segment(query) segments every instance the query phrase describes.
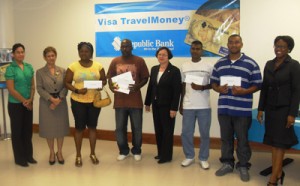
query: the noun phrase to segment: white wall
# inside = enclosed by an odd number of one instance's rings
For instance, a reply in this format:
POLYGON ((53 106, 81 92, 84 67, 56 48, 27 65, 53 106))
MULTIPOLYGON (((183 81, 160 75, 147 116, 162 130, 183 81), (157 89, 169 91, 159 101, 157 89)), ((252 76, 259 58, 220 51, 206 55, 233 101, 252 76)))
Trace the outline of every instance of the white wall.
MULTIPOLYGON (((58 54, 57 65, 67 68, 70 63, 78 59, 77 48, 77 44, 81 41, 89 41, 94 43, 95 39, 94 10, 94 4, 108 2, 125 2, 125 0, 121 1, 93 0, 88 1, 76 0, 14 0, 14 5, 15 41, 23 43, 26 48, 26 61, 30 62, 35 69, 41 68, 45 63, 42 57, 42 51, 46 46, 51 45, 57 48, 58 54)), ((266 61, 274 57, 273 48, 273 40, 278 35, 290 35, 295 38, 296 45, 291 55, 296 59, 300 60, 300 49, 298 45, 300 42, 299 28, 300 0, 241 0, 241 36, 243 37, 244 45, 243 51, 248 55, 257 61, 262 70, 266 61)), ((100 115, 98 129, 115 130, 114 111, 110 106, 103 109, 100 115)), ((219 137, 220 135, 216 112, 218 95, 212 91, 211 98, 213 113, 213 117, 211 131, 211 137, 219 137)), ((152 118, 152 114, 144 113, 144 133, 154 133, 152 118)), ((34 106, 34 123, 38 123, 38 95, 36 95, 34 106)), ((178 114, 176 123, 175 134, 180 136, 181 130, 181 123, 182 117, 178 114)), ((94 58, 103 64, 106 71, 112 58, 94 58)), ((189 60, 189 58, 175 58, 171 62, 180 67, 183 61, 189 60)), ((156 58, 145 58, 149 69, 157 63, 156 58)), ((71 126, 75 126, 71 110, 69 110, 69 114, 71 126)), ((218 58, 203 58, 213 63, 217 62, 218 58)), ((257 104, 258 94, 256 92, 254 102, 254 108, 257 104)), ((145 94, 146 88, 142 88, 143 94, 145 94)), ((198 131, 195 135, 199 136, 198 131)))

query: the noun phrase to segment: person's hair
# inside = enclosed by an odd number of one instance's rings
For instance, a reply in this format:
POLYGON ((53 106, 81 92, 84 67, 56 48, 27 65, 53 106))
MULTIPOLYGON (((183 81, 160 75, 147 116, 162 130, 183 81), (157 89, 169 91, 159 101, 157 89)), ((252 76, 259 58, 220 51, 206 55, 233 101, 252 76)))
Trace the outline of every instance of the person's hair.
POLYGON ((288 47, 289 53, 293 50, 294 46, 295 45, 294 40, 291 36, 286 35, 284 36, 277 36, 274 41, 274 45, 280 40, 282 40, 287 43, 288 47))
POLYGON ((24 45, 20 43, 17 43, 13 45, 12 48, 12 53, 14 53, 19 47, 23 48, 24 52, 25 50, 25 49, 24 45))
POLYGON ((242 42, 242 37, 238 34, 233 34, 228 37, 228 42, 230 38, 231 39, 233 37, 239 37, 242 42))
POLYGON ((161 47, 156 51, 156 55, 154 56, 158 57, 158 53, 162 50, 166 50, 168 54, 168 59, 172 59, 173 57, 173 55, 169 48, 165 47, 161 47))
POLYGON ((94 49, 92 44, 88 42, 80 42, 77 47, 79 53, 79 49, 80 51, 82 47, 85 46, 91 51, 91 56, 93 56, 94 49))
POLYGON ((57 52, 55 48, 51 46, 49 46, 45 48, 43 52, 43 56, 46 57, 47 53, 52 52, 56 55, 54 56, 57 56, 57 52))
POLYGON ((125 42, 130 44, 131 47, 132 45, 132 41, 129 39, 124 39, 120 42, 122 43, 125 42))
POLYGON ((202 42, 198 40, 194 40, 191 44, 192 45, 199 45, 203 46, 202 42))

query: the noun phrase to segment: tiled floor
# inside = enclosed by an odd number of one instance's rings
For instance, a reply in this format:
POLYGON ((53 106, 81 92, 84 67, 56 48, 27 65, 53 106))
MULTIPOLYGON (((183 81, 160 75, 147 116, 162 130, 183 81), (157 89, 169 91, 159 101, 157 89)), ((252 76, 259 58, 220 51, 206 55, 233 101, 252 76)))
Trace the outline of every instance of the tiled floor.
MULTIPOLYGON (((34 134, 33 140, 35 157, 39 164, 24 168, 14 164, 10 140, 4 141, 0 141, 0 182, 1 186, 16 186, 18 185, 27 186, 91 186, 95 185, 116 186, 196 186, 200 185, 207 186, 226 186, 247 185, 251 186, 266 185, 268 178, 263 176, 259 175, 259 171, 269 166, 271 161, 271 154, 263 152, 254 152, 251 161, 253 165, 250 171, 251 180, 245 183, 240 180, 238 170, 223 177, 217 177, 213 174, 221 165, 218 160, 220 154, 220 150, 210 150, 210 160, 211 168, 208 170, 201 169, 198 162, 186 168, 181 167, 180 164, 184 157, 181 147, 174 147, 174 154, 172 163, 162 164, 157 164, 154 158, 157 148, 153 145, 143 145, 142 161, 136 162, 132 156, 121 162, 115 160, 118 154, 117 147, 115 141, 97 141, 97 148, 96 152, 100 161, 100 165, 93 165, 89 158, 89 145, 88 140, 84 139, 82 151, 83 161, 83 165, 80 169, 74 166, 75 154, 75 150, 73 138, 69 137, 65 138, 64 150, 65 165, 56 164, 51 167, 48 163, 49 152, 46 141, 34 134)), ((300 166, 299 155, 295 154, 288 154, 286 157, 294 158, 295 161, 291 164, 284 168, 286 173, 284 185, 296 186, 300 184, 300 179, 299 172, 300 166)))

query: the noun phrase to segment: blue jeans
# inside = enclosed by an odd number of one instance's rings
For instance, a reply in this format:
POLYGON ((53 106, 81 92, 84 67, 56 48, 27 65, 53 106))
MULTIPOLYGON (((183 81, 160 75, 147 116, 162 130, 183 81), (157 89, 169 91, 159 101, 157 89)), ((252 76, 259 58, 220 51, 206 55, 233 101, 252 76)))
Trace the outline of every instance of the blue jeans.
POLYGON ((236 149, 237 157, 239 161, 236 166, 239 167, 250 167, 250 165, 249 161, 251 157, 251 149, 248 140, 248 131, 251 126, 252 118, 250 117, 243 117, 223 115, 218 115, 219 125, 220 123, 221 139, 222 142, 221 147, 221 156, 220 161, 223 163, 227 163, 231 165, 232 166, 234 166, 234 160, 235 162, 234 155, 234 137, 238 138, 237 139, 237 147, 236 149))
POLYGON ((116 108, 115 110, 116 130, 115 130, 117 142, 119 150, 119 154, 125 155, 129 154, 129 147, 128 143, 127 134, 128 116, 130 119, 132 135, 132 144, 133 146, 131 150, 132 154, 141 154, 142 136, 142 117, 143 111, 142 109, 130 108, 116 108))
POLYGON ((199 160, 204 161, 208 159, 209 155, 210 137, 211 115, 211 110, 210 108, 208 109, 184 109, 183 111, 182 132, 181 136, 183 148, 184 153, 186 158, 191 159, 195 158, 194 146, 194 142, 193 144, 194 139, 195 123, 197 118, 201 142, 199 148, 199 157, 198 155, 199 160))

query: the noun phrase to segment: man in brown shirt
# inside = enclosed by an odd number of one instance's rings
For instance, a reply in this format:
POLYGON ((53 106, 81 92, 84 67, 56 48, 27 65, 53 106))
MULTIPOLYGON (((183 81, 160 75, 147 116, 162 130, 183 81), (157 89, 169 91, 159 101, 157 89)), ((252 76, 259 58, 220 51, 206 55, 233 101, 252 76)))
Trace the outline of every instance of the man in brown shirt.
POLYGON ((147 83, 149 76, 149 72, 145 62, 143 58, 136 56, 132 54, 133 47, 132 46, 132 42, 128 39, 122 40, 120 49, 122 53, 122 55, 113 59, 111 63, 107 75, 108 80, 109 78, 109 86, 111 90, 114 94, 114 104, 116 124, 116 134, 117 142, 119 150, 119 154, 117 158, 120 161, 125 159, 129 154, 129 148, 127 136, 127 132, 128 116, 130 119, 131 126, 132 132, 132 145, 131 152, 134 156, 134 159, 137 161, 141 160, 142 131, 142 124, 143 104, 142 97, 140 89, 147 83), (116 91, 117 87, 113 83, 111 79, 113 77, 121 74, 127 72, 131 72, 133 80, 136 82, 129 87, 130 92, 127 94, 116 91))

